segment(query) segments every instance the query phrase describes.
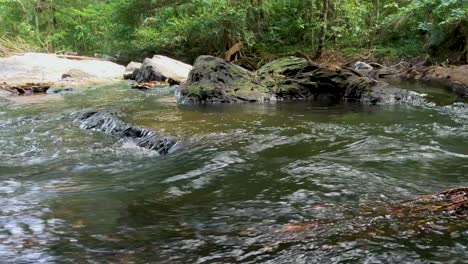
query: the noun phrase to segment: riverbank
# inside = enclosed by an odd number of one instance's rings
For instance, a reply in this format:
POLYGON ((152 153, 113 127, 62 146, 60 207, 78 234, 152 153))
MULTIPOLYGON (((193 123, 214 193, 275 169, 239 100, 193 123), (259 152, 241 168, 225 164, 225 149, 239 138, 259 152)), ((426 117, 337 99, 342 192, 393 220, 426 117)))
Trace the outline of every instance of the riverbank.
MULTIPOLYGON (((159 55, 146 59, 141 63, 132 62, 125 69, 121 65, 95 58, 72 56, 60 56, 49 54, 29 53, 0 59, 0 76, 2 95, 43 93, 50 88, 49 93, 60 94, 72 92, 77 88, 102 86, 108 84, 116 84, 125 78, 137 81, 131 86, 144 90, 156 87, 180 84, 177 94, 179 103, 188 102, 196 103, 219 102, 294 100, 315 100, 356 101, 373 104, 386 104, 405 103, 420 104, 424 101, 421 96, 398 87, 399 82, 416 81, 436 85, 448 90, 463 101, 468 97, 468 80, 465 73, 468 69, 467 65, 453 66, 425 66, 420 63, 414 65, 409 63, 403 62, 388 66, 373 62, 363 61, 349 61, 344 63, 342 57, 329 57, 327 54, 315 63, 308 58, 286 57, 278 59, 264 65, 257 71, 248 71, 234 64, 208 56, 200 57, 193 67, 167 57, 159 55)), ((26 102, 35 100, 12 100, 26 102)))

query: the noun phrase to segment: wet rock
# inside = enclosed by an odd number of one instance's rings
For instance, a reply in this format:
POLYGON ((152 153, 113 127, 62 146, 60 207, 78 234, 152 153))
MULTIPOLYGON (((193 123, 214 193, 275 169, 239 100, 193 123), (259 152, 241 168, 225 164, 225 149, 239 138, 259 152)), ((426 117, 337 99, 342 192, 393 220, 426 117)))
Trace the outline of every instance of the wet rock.
POLYGON ((53 88, 49 90, 46 92, 49 94, 51 94, 61 95, 75 93, 78 91, 76 89, 72 88, 53 88))
POLYGON ((147 58, 148 59, 145 59, 138 73, 135 78, 135 81, 139 83, 145 83, 155 81, 166 81, 166 77, 158 70, 157 65, 154 64, 152 60, 147 58))
POLYGON ((127 124, 118 118, 116 112, 108 111, 101 111, 90 110, 86 111, 81 111, 73 114, 75 122, 79 123, 81 129, 92 131, 99 131, 111 136, 132 140, 137 146, 155 151, 162 155, 170 153, 173 149, 177 142, 174 138, 164 136, 154 131, 127 124))
POLYGON ((401 103, 420 104, 425 100, 416 93, 398 88, 382 82, 365 77, 361 74, 351 69, 346 69, 330 70, 309 62, 304 58, 288 57, 273 61, 260 69, 257 73, 260 83, 266 87, 279 98, 286 99, 308 99, 321 100, 325 99, 337 101, 345 100, 351 102, 358 102, 366 104, 395 104, 401 103))
POLYGON ((243 102, 259 102, 269 100, 270 96, 267 89, 255 81, 252 73, 236 65, 229 63, 222 59, 211 56, 200 56, 196 61, 193 68, 190 72, 187 82, 180 87, 178 102, 209 103, 220 103, 243 102))
POLYGON ((182 86, 179 94, 181 102, 220 102, 225 103, 242 101, 257 102, 266 101, 274 99, 293 100, 301 99, 314 100, 325 100, 358 102, 368 104, 418 103, 424 100, 416 93, 407 91, 373 79, 366 77, 352 69, 343 69, 331 70, 310 62, 304 58, 286 57, 270 62, 258 70, 255 75, 237 66, 218 58, 207 56, 202 56, 197 60, 186 84, 182 86))
POLYGON ((135 80, 142 66, 142 63, 134 62, 130 62, 125 69, 123 76, 124 79, 129 80, 135 80))
POLYGON ((429 103, 418 93, 402 89, 395 87, 383 82, 378 82, 377 84, 372 86, 360 96, 359 101, 365 104, 385 104, 387 105, 398 104, 425 105, 429 103))
POLYGON ((265 65, 257 71, 256 75, 261 84, 268 89, 269 92, 275 95, 279 98, 288 100, 295 99, 319 99, 330 98, 338 100, 343 96, 344 90, 338 86, 334 79, 338 76, 335 72, 325 69, 302 58, 292 57, 286 57, 271 62, 265 65))

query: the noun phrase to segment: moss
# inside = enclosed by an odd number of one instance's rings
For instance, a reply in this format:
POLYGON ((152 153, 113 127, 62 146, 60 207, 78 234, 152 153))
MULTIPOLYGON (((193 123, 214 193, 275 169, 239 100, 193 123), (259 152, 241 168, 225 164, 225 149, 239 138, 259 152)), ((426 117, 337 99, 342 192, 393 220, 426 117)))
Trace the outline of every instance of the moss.
POLYGON ((208 56, 201 56, 196 62, 187 82, 182 88, 182 95, 189 98, 193 101, 218 101, 222 102, 243 101, 249 101, 262 100, 269 90, 256 82, 252 73, 238 66, 227 62, 219 58, 208 56))
POLYGON ((344 98, 354 101, 359 101, 363 96, 368 98, 372 87, 376 85, 375 81, 362 76, 351 70, 345 69, 332 71, 311 63, 304 58, 290 57, 279 59, 267 64, 254 74, 236 65, 230 64, 219 58, 204 56, 198 59, 189 77, 189 81, 183 86, 182 95, 192 102, 227 102, 250 101, 262 101, 274 95, 287 100, 296 99, 303 99, 326 98, 338 101, 344 98))
POLYGON ((303 58, 294 57, 290 56, 291 57, 286 57, 275 60, 265 65, 257 71, 257 75, 262 76, 269 74, 284 74, 288 72, 298 72, 302 70, 308 66, 311 65, 310 62, 303 58))

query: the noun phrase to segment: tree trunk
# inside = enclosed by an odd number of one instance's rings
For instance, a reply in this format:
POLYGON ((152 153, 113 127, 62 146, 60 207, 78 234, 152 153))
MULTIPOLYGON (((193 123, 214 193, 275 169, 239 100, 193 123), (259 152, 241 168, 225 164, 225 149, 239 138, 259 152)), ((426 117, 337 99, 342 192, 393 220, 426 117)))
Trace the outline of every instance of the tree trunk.
POLYGON ((319 37, 319 41, 316 53, 313 59, 317 59, 321 57, 325 43, 326 36, 327 32, 328 9, 329 9, 329 0, 323 0, 322 20, 322 24, 319 37))
POLYGON ((35 17, 35 27, 37 32, 41 31, 40 30, 39 20, 39 16, 41 11, 41 4, 40 6, 41 1, 39 0, 37 0, 35 4, 34 19, 35 17))

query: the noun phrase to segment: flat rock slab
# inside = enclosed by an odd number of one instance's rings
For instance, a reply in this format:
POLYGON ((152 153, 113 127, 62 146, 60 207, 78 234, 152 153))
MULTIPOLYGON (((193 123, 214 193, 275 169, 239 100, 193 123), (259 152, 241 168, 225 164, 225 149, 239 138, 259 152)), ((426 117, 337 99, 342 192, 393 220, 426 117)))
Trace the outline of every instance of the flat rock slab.
POLYGON ((162 75, 169 79, 171 79, 180 83, 184 83, 187 79, 191 70, 192 70, 192 66, 170 58, 165 56, 159 55, 155 55, 151 60, 153 65, 162 73, 162 75))
POLYGON ((26 54, 3 58, 0 58, 0 83, 6 83, 9 85, 24 85, 27 83, 52 83, 59 86, 63 81, 63 76, 69 72, 78 71, 85 74, 87 77, 82 83, 78 79, 77 86, 89 82, 104 82, 115 81, 122 78, 125 67, 109 61, 97 60, 72 60, 60 57, 54 54, 32 53, 26 53, 26 54), (90 75, 94 78, 89 78, 90 75))

